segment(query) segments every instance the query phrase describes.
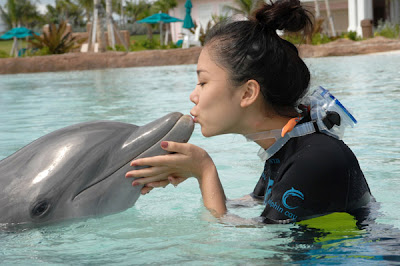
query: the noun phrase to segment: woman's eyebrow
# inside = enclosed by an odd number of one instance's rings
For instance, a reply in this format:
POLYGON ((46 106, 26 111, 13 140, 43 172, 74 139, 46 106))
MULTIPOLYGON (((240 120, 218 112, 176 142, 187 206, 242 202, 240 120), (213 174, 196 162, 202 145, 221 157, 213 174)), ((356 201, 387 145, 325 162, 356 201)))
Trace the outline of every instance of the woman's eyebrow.
POLYGON ((208 71, 207 70, 199 69, 195 72, 197 72, 197 76, 198 75, 203 72, 207 72, 208 74, 208 71))

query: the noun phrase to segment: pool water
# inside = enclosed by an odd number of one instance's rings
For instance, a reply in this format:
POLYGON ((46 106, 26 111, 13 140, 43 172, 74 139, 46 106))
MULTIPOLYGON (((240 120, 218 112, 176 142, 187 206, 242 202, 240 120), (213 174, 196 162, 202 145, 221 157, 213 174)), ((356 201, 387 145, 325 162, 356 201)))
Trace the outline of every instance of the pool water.
MULTIPOLYGON (((175 188, 171 186, 153 191, 147 195, 140 197, 135 206, 121 213, 108 216, 14 232, 0 231, 0 264, 11 265, 104 264, 126 265, 139 264, 241 265, 294 263, 299 264, 327 264, 340 263, 387 264, 400 263, 400 200, 398 193, 400 186, 400 115, 400 53, 386 53, 371 55, 306 59, 313 76, 312 89, 320 85, 330 90, 342 103, 353 111, 359 123, 354 129, 347 129, 344 139, 357 156, 373 194, 380 205, 378 218, 363 230, 359 230, 339 217, 334 225, 325 224, 324 220, 316 221, 314 226, 295 225, 237 226, 228 222, 222 223, 213 218, 203 206, 198 186, 195 180, 189 180, 175 188)), ((188 98, 196 82, 195 65, 117 69, 71 72, 7 75, 0 75, 0 160, 39 137, 60 128, 76 123, 94 120, 113 120, 142 125, 175 110, 187 114, 193 105, 188 98)), ((205 139, 200 132, 200 128, 196 127, 190 142, 207 149, 217 166, 227 197, 238 198, 252 191, 264 166, 256 154, 259 148, 253 143, 246 143, 242 137, 222 136, 205 139)), ((231 209, 231 212, 247 218, 259 216, 264 206, 231 209)))

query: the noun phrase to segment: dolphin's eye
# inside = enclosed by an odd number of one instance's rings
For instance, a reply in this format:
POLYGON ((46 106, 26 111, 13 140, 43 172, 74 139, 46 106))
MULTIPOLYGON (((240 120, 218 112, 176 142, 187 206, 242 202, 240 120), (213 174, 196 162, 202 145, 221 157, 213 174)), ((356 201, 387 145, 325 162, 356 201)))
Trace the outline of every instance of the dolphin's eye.
POLYGON ((44 200, 39 202, 32 208, 31 215, 34 218, 41 217, 45 215, 49 209, 50 205, 48 201, 44 200))

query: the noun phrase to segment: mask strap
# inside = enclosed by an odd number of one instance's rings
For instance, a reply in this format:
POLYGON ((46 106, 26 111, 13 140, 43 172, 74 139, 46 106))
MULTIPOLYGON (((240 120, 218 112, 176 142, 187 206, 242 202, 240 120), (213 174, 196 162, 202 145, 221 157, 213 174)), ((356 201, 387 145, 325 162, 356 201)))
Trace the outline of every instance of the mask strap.
POLYGON ((248 141, 253 141, 267 139, 273 139, 277 140, 282 137, 283 137, 289 132, 293 130, 293 129, 302 118, 302 117, 298 116, 298 117, 290 119, 285 126, 281 129, 275 129, 267 131, 260 132, 248 134, 244 136, 247 140, 248 141))
POLYGON ((253 141, 267 139, 274 139, 276 140, 281 137, 281 134, 282 130, 280 129, 276 129, 272 130, 248 134, 244 136, 247 140, 248 141, 253 141))

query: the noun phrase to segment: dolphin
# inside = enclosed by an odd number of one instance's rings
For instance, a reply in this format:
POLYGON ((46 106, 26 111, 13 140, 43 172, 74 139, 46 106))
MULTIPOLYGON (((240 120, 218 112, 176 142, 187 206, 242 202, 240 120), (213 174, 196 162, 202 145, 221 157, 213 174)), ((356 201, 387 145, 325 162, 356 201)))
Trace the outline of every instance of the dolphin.
POLYGON ((165 140, 180 142, 188 142, 194 128, 194 122, 190 116, 174 112, 143 126, 111 121, 98 121, 81 123, 57 130, 34 141, 8 157, 0 161, 0 224, 7 225, 40 225, 77 218, 111 214, 125 210, 133 206, 140 196, 141 186, 135 187, 131 185, 132 179, 125 179, 125 173, 133 169, 130 165, 132 159, 160 155, 168 153, 160 147, 160 142, 165 140))

